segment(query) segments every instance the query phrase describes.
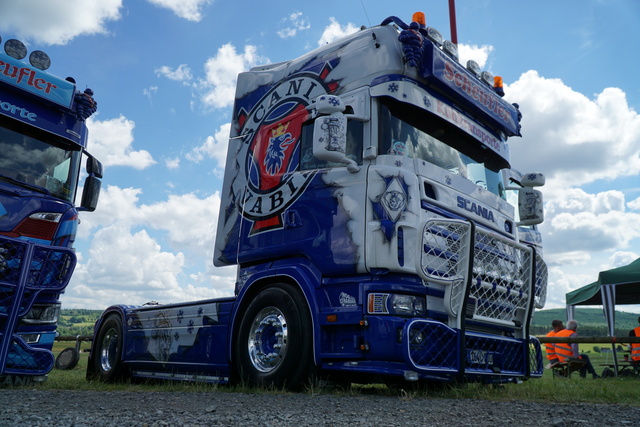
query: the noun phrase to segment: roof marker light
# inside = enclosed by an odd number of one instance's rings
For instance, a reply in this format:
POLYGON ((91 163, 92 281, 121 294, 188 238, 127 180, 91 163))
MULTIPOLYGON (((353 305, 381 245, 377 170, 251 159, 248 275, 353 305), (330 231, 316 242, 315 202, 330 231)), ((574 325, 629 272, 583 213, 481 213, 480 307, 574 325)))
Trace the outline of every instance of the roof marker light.
POLYGON ((433 42, 438 46, 442 46, 444 40, 442 36, 438 30, 432 27, 428 27, 426 28, 427 34, 427 38, 433 42))
POLYGON ((479 65, 476 61, 472 60, 468 60, 466 64, 466 68, 473 74, 478 77, 481 72, 481 70, 479 65))
POLYGON ((5 44, 4 49, 6 54, 16 59, 21 60, 26 56, 27 50, 24 44, 20 41, 16 39, 9 39, 5 44))

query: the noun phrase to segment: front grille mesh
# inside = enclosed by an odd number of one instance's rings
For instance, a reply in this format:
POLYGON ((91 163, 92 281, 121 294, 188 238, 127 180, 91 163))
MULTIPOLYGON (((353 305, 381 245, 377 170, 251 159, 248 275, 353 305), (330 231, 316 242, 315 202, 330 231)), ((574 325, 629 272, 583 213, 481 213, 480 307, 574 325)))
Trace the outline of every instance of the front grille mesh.
POLYGON ((40 375, 49 372, 53 366, 54 358, 50 351, 33 347, 26 343, 15 332, 21 320, 29 311, 41 292, 61 293, 68 283, 76 263, 76 257, 72 250, 65 248, 40 245, 27 241, 0 236, 0 374, 23 374, 40 375))

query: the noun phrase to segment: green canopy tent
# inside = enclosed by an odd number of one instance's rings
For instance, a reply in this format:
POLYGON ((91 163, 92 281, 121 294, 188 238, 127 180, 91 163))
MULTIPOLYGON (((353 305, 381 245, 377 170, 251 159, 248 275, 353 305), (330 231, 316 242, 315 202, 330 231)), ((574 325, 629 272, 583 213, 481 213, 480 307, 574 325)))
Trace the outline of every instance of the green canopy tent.
MULTIPOLYGON (((566 294, 567 314, 568 319, 574 319, 574 307, 577 305, 602 305, 610 336, 614 336, 615 314, 615 306, 627 304, 640 304, 640 257, 628 265, 600 272, 597 281, 566 294)), ((617 363, 615 351, 615 345, 612 345, 614 353, 614 362, 617 373, 617 363)))

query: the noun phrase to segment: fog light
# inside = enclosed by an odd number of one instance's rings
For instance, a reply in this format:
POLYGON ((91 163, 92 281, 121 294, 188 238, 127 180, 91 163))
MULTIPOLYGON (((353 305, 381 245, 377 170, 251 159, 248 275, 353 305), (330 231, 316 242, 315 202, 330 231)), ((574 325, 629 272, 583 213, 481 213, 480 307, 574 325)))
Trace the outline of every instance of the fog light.
POLYGON ((404 379, 407 381, 418 381, 419 377, 417 372, 411 371, 404 371, 404 379))
POLYGON ((425 340, 425 334, 421 331, 413 329, 410 332, 410 342, 413 344, 418 345, 422 344, 425 340))

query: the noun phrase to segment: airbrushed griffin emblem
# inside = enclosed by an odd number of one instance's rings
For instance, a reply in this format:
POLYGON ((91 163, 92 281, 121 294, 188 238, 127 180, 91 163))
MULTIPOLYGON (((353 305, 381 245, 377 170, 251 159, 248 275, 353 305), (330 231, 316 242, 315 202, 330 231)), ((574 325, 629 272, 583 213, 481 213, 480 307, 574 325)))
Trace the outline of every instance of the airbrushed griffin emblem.
POLYGON ((389 242, 393 236, 395 230, 395 226, 407 209, 409 201, 409 195, 408 186, 404 179, 400 176, 390 176, 384 178, 385 188, 382 194, 377 197, 376 200, 372 200, 372 206, 376 219, 380 221, 381 230, 389 242))
POLYGON ((309 72, 294 74, 271 89, 246 113, 243 109, 238 116, 239 132, 243 143, 236 156, 236 164, 239 169, 232 188, 232 197, 237 203, 242 216, 253 223, 248 234, 253 235, 271 230, 283 228, 282 214, 300 197, 315 175, 316 171, 297 172, 300 160, 300 141, 303 123, 309 119, 308 107, 315 98, 337 88, 337 83, 325 83, 325 79, 331 68, 326 64, 319 73, 309 72))

